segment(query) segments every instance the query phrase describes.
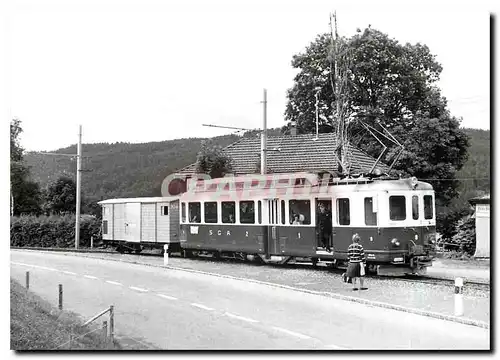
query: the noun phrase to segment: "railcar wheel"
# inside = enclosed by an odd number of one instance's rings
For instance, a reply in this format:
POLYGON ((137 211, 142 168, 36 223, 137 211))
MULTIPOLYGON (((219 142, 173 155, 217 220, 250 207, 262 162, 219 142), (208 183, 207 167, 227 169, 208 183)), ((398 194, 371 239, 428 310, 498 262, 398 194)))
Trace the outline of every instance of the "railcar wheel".
POLYGON ((377 274, 377 265, 373 264, 368 264, 367 268, 367 272, 370 274, 377 274))
POLYGON ((318 259, 319 258, 312 258, 312 263, 313 267, 317 267, 318 259))

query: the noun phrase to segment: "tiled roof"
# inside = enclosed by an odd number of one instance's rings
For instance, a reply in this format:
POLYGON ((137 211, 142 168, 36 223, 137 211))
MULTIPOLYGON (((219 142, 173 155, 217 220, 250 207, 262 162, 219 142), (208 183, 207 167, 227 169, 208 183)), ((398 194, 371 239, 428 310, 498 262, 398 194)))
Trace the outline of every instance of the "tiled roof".
MULTIPOLYGON (((267 142, 267 168, 270 173, 313 172, 334 171, 338 170, 338 162, 335 155, 336 141, 334 133, 319 134, 317 141, 312 134, 289 135, 268 137, 267 142)), ((261 138, 244 138, 222 149, 232 160, 233 172, 237 175, 256 173, 260 158, 261 138)), ((349 145, 351 164, 351 174, 367 173, 377 160, 360 150, 349 145)), ((178 171, 179 174, 193 174, 196 168, 196 164, 192 164, 178 171)), ((380 162, 377 166, 382 172, 388 172, 388 166, 380 162)))
POLYGON ((483 196, 470 199, 469 202, 470 203, 473 205, 480 204, 490 204, 490 195, 488 194, 483 196))

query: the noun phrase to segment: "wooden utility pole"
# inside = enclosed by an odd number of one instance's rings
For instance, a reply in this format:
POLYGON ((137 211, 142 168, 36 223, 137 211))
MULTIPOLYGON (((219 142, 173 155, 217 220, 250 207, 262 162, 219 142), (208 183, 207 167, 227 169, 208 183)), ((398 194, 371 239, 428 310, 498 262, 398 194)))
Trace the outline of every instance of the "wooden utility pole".
POLYGON ((80 229, 80 220, 81 198, 81 166, 82 144, 82 127, 83 126, 79 125, 79 135, 77 149, 77 163, 76 186, 76 212, 75 235, 75 249, 78 249, 79 245, 80 229))
POLYGON ((264 89, 263 96, 263 125, 261 135, 261 175, 265 175, 267 171, 267 160, 266 156, 267 146, 267 91, 268 90, 264 89))

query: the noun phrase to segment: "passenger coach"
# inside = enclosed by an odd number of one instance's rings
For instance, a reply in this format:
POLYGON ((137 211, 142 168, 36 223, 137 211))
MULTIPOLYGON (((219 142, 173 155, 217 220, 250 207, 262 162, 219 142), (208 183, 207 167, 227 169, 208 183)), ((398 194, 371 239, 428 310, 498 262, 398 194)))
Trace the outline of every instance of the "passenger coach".
POLYGON ((331 261, 336 266, 342 265, 347 259, 347 249, 354 233, 358 233, 365 250, 369 270, 381 274, 399 274, 423 272, 431 263, 434 248, 435 228, 434 192, 431 185, 414 179, 371 179, 367 178, 335 179, 323 183, 315 174, 299 173, 301 174, 255 175, 193 182, 189 191, 180 196, 180 237, 181 245, 187 255, 204 252, 247 259, 258 258, 265 262, 287 262, 293 260, 331 261), (330 240, 331 252, 318 246, 317 214, 320 202, 324 204, 332 216, 333 231, 330 240))

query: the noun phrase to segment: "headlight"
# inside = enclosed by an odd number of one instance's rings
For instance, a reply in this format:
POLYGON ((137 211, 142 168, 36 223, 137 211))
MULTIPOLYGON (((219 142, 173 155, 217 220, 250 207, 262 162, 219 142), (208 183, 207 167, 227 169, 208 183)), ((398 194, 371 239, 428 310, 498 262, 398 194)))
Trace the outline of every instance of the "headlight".
POLYGON ((391 242, 393 245, 398 246, 400 245, 399 241, 395 238, 393 238, 391 242))

